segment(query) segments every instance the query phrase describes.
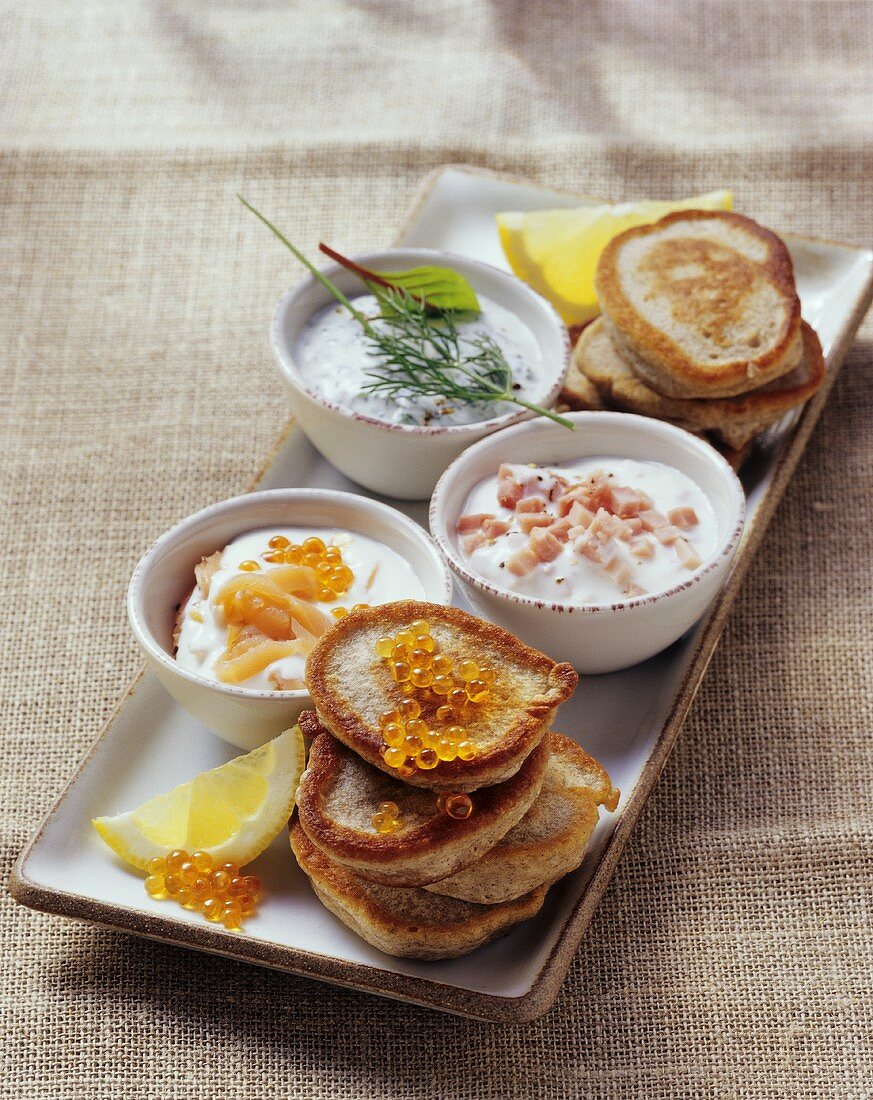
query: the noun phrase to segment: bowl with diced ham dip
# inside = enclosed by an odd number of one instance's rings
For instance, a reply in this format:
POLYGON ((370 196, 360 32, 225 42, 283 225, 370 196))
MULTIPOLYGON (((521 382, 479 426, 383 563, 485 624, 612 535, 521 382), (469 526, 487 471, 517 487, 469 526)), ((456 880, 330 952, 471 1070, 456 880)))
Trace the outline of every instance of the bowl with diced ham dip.
POLYGON ((745 500, 742 486, 728 463, 710 444, 666 422, 619 412, 569 413, 573 432, 547 421, 534 421, 506 429, 470 447, 447 468, 436 487, 430 505, 430 531, 472 604, 482 615, 513 631, 527 643, 587 674, 611 672, 648 659, 681 637, 704 613, 726 579, 743 531, 745 500))

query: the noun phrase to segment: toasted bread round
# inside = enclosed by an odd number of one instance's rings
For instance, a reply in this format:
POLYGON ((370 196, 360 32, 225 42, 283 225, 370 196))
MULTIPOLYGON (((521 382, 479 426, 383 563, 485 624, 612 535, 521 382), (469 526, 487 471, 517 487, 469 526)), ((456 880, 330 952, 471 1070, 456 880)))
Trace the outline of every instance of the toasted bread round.
POLYGON ((559 405, 561 410, 580 411, 602 411, 609 407, 604 397, 592 381, 583 373, 573 356, 570 362, 559 398, 559 405))
MULTIPOLYGON (((558 411, 599 411, 613 408, 608 399, 608 387, 604 386, 604 392, 600 391, 595 385, 581 370, 575 358, 571 363, 566 376, 558 405, 558 411)), ((706 433, 695 428, 687 427, 693 434, 709 443, 719 451, 735 471, 739 470, 751 453, 752 445, 751 438, 738 447, 733 447, 717 437, 714 433, 706 433)))
MULTIPOLYGON (((376 655, 375 644, 380 635, 392 635, 419 619, 428 620, 435 643, 457 664, 466 657, 493 666, 499 673, 486 701, 468 706, 462 719, 468 738, 478 749, 473 760, 440 761, 437 767, 403 776, 406 783, 435 790, 470 791, 509 779, 548 732, 556 707, 571 695, 579 679, 571 664, 558 664, 499 627, 455 608, 414 601, 402 601, 353 612, 321 637, 307 659, 306 682, 320 718, 329 731, 373 765, 394 776, 398 773, 381 758, 384 747, 378 720, 380 714, 397 706, 406 696, 389 674, 388 662, 376 655)), ((434 714, 444 699, 423 690, 415 693, 429 728, 440 728, 434 714)))
POLYGON ((298 863, 309 879, 316 894, 327 909, 364 940, 385 953, 402 957, 432 960, 459 957, 496 938, 520 922, 534 916, 542 906, 547 887, 541 887, 518 899, 501 905, 485 906, 433 894, 421 889, 391 888, 360 879, 347 868, 332 861, 311 842, 298 822, 293 821, 290 830, 290 842, 298 863))
MULTIPOLYGON (((476 861, 523 818, 538 797, 550 757, 549 739, 542 740, 511 779, 472 793, 474 811, 467 820, 456 820, 438 808, 436 792, 408 785, 372 767, 326 732, 319 732, 311 746, 308 763, 297 792, 299 819, 310 840, 333 860, 343 864, 360 877, 391 886, 418 886, 436 881, 476 861), (398 826, 392 833, 377 833, 372 820, 381 802, 391 801, 399 807, 398 826)), ((311 711, 300 723, 307 734, 313 730, 311 711)))
POLYGON ((750 219, 734 213, 690 210, 671 214, 652 225, 633 228, 617 236, 605 248, 598 265, 595 284, 605 323, 615 344, 634 372, 657 393, 678 398, 712 398, 732 396, 760 387, 796 368, 801 358, 800 309, 790 256, 782 240, 750 219))
POLYGON ((801 366, 790 374, 766 386, 735 397, 708 400, 669 398, 655 392, 633 372, 616 348, 602 319, 598 319, 583 332, 574 353, 574 362, 582 372, 614 406, 624 410, 668 420, 690 430, 711 432, 733 448, 742 448, 749 440, 782 417, 786 412, 807 400, 820 387, 825 375, 825 365, 819 340, 813 329, 803 321, 801 326, 804 354, 801 366))
POLYGON ((553 731, 549 738, 551 754, 540 794, 526 815, 481 859, 453 875, 427 886, 429 891, 482 904, 492 904, 515 899, 541 885, 550 885, 581 864, 591 835, 598 821, 600 804, 614 811, 619 796, 604 768, 575 742, 553 731))

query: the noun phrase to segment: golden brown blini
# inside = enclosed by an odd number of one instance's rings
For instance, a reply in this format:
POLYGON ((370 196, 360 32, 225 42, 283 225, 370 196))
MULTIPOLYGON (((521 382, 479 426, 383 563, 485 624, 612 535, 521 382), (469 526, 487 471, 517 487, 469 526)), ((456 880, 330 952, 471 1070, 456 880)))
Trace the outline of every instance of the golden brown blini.
MULTIPOLYGON (((414 601, 402 601, 353 612, 320 638, 307 660, 306 682, 320 719, 330 732, 371 764, 394 776, 398 773, 383 760, 384 745, 378 715, 398 706, 406 697, 401 684, 393 682, 388 661, 378 656, 374 648, 380 636, 393 635, 418 620, 426 620, 439 650, 453 659, 456 668, 465 657, 493 667, 498 675, 485 700, 466 709, 462 722, 476 753, 472 759, 441 760, 432 770, 416 770, 402 777, 406 783, 435 790, 469 791, 509 779, 546 735, 558 705, 572 695, 579 678, 569 663, 558 663, 526 645, 509 632, 455 608, 414 601)), ((435 714, 442 700, 426 691, 414 695, 421 703, 421 717, 431 729, 439 727, 435 714)))
POLYGON ((801 365, 789 374, 759 389, 732 398, 696 399, 681 399, 663 396, 638 377, 618 351, 602 319, 598 319, 583 332, 574 353, 574 363, 614 408, 667 420, 693 431, 708 431, 732 448, 741 449, 756 435, 780 419, 787 412, 808 400, 821 384, 825 375, 825 364, 817 334, 804 322, 800 325, 804 354, 801 365))
POLYGON ((692 210, 670 214, 656 223, 627 230, 609 242, 598 263, 595 284, 606 330, 631 370, 655 392, 672 398, 713 398, 733 396, 762 386, 794 370, 801 361, 800 309, 789 251, 778 237, 750 219, 733 213, 692 210))
POLYGON ((541 887, 518 899, 501 905, 485 906, 439 896, 421 889, 392 888, 363 880, 341 865, 333 862, 308 839, 299 822, 293 820, 290 832, 291 846, 299 864, 308 877, 313 889, 326 908, 365 941, 390 955, 427 960, 453 958, 467 953, 507 932, 511 927, 535 915, 541 908, 547 888, 541 887))
MULTIPOLYGON (((515 775, 508 780, 472 793, 473 811, 466 820, 457 820, 439 808, 435 791, 412 787, 374 768, 323 730, 315 736, 297 794, 299 819, 310 840, 331 858, 365 879, 392 886, 417 886, 436 881, 476 861, 524 816, 539 795, 550 756, 550 740, 544 739, 529 755, 515 775), (382 802, 393 802, 398 808, 398 826, 391 832, 379 833, 372 821, 382 802)), ((317 730, 311 711, 301 717, 301 727, 309 736, 317 730)))
POLYGON ((427 886, 430 891, 482 904, 500 903, 519 897, 538 886, 551 884, 580 865, 599 816, 598 807, 602 805, 612 812, 616 807, 619 795, 604 768, 575 742, 553 731, 549 738, 551 754, 539 796, 519 823, 506 833, 498 843, 480 859, 455 874, 427 886))

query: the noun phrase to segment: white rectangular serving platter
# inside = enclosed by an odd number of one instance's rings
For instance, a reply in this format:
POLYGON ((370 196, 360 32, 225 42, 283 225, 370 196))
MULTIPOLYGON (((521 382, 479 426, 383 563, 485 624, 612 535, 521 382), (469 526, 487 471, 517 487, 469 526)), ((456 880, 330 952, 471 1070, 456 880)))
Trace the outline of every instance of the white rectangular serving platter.
MULTIPOLYGON (((503 938, 460 959, 428 963, 392 958, 363 942, 323 908, 296 865, 284 834, 251 866, 265 884, 265 901, 240 935, 228 932, 177 906, 148 898, 140 875, 123 865, 105 848, 89 824, 91 817, 127 809, 237 754, 178 707, 150 674, 140 674, 16 865, 9 887, 24 905, 379 994, 483 1019, 518 1021, 533 1019, 550 1007, 638 817, 661 772, 713 652, 741 580, 809 436, 873 293, 873 253, 835 244, 788 237, 805 319, 819 332, 828 365, 826 383, 811 402, 761 439, 741 473, 748 496, 748 526, 730 581, 702 623, 660 656, 624 672, 584 679, 574 697, 561 708, 554 728, 574 737, 605 766, 623 794, 616 814, 603 813, 582 868, 553 887, 540 914, 503 938)), ((593 203, 591 198, 569 195, 465 166, 448 166, 427 177, 396 244, 444 249, 506 267, 494 225, 495 212, 593 203)), ((304 485, 362 492, 319 455, 292 422, 252 488, 304 485)), ((426 505, 391 502, 426 527, 426 505)))

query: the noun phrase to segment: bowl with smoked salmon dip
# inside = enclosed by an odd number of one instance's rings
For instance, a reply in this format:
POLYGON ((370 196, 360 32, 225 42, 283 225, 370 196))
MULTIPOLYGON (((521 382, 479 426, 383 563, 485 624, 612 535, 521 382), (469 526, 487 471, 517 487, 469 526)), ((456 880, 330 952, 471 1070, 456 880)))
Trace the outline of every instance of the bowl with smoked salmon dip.
POLYGON ((289 727, 311 702, 305 682, 306 658, 320 636, 342 619, 360 609, 409 598, 447 605, 452 596, 452 576, 430 537, 418 524, 389 506, 356 494, 307 488, 290 488, 257 492, 219 502, 187 518, 160 537, 137 565, 128 588, 128 618, 153 672, 178 703, 219 736, 242 749, 253 749, 289 727))

